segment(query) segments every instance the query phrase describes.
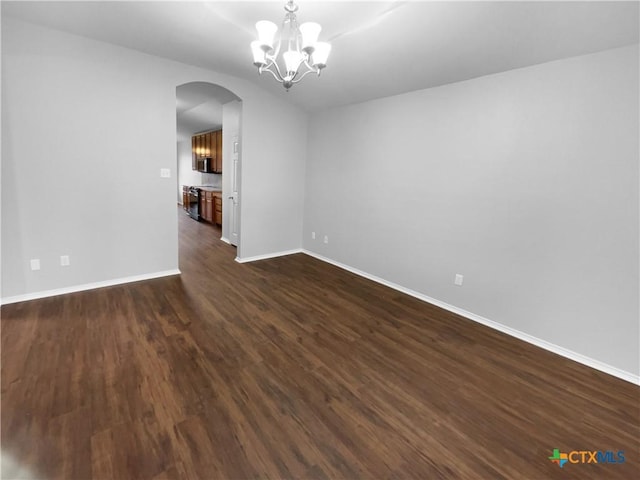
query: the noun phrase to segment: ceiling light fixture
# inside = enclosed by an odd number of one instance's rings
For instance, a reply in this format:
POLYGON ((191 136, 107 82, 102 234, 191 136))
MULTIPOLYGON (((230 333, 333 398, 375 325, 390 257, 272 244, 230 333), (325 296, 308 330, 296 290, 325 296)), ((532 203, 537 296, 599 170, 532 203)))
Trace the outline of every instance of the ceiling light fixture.
POLYGON ((322 27, 317 23, 307 22, 298 26, 296 15, 298 7, 293 0, 289 0, 284 7, 286 12, 280 33, 273 22, 263 20, 256 23, 256 28, 258 32, 258 40, 251 43, 253 55, 253 63, 258 69, 259 75, 266 71, 271 73, 276 80, 281 83, 287 91, 309 73, 313 72, 319 76, 326 63, 331 47, 330 43, 317 41, 322 27), (282 55, 284 63, 284 71, 279 68, 277 60, 281 49, 286 49, 282 55), (273 43, 277 33, 277 40, 273 43))

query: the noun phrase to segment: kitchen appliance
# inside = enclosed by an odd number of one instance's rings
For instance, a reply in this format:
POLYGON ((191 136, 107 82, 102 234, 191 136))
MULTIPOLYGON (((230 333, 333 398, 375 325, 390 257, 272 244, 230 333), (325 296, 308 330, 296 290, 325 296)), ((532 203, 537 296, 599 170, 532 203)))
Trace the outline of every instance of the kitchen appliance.
POLYGON ((203 157, 198 163, 198 171, 202 172, 203 173, 211 173, 212 171, 212 163, 211 165, 212 160, 211 157, 203 157))
POLYGON ((189 202, 187 211, 190 217, 198 221, 202 220, 201 219, 200 208, 200 199, 201 189, 194 187, 189 188, 188 200, 189 202))

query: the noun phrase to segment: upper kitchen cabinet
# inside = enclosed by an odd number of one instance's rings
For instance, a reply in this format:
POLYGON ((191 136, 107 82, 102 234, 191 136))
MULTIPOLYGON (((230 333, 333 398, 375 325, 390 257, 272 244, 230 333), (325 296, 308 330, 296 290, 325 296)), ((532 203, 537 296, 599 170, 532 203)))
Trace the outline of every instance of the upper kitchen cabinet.
POLYGON ((191 169, 206 173, 222 173, 222 130, 202 133, 192 136, 192 153, 193 159, 191 169))
POLYGON ((192 170, 198 170, 198 162, 197 164, 198 157, 196 153, 197 151, 197 136, 192 136, 192 170))
POLYGON ((215 150, 215 156, 213 157, 214 161, 214 172, 222 174, 222 130, 218 130, 212 133, 214 137, 213 141, 216 147, 215 150))

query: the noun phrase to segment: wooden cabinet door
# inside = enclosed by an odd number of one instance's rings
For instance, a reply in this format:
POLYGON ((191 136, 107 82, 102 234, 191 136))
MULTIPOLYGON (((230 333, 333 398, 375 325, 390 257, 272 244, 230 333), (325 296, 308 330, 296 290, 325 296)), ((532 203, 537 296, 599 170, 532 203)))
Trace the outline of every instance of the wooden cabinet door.
POLYGON ((216 224, 221 225, 222 225, 222 199, 221 195, 216 195, 214 198, 214 220, 216 224))
POLYGON ((183 186, 182 196, 183 208, 186 211, 190 210, 189 209, 189 187, 187 186, 183 186))
POLYGON ((217 146, 218 140, 216 131, 212 132, 211 133, 211 154, 212 158, 217 160, 217 146))
MULTIPOLYGON (((203 148, 204 152, 204 156, 210 158, 213 156, 214 152, 213 144, 212 143, 213 138, 213 134, 214 133, 210 132, 204 135, 204 146, 203 148)), ((208 163, 209 167, 208 171, 211 171, 211 167, 212 163, 211 161, 208 163)))
POLYGON ((215 150, 216 152, 214 166, 214 171, 217 173, 222 173, 222 157, 223 159, 222 150, 222 130, 215 131, 215 150))
POLYGON ((196 143, 196 136, 192 136, 192 170, 197 170, 197 162, 196 143))
POLYGON ((205 196, 203 191, 200 191, 199 200, 199 216, 201 220, 204 216, 204 212, 206 207, 205 196))
POLYGON ((203 192, 205 193, 205 197, 204 218, 207 222, 213 223, 214 222, 213 213, 213 196, 212 192, 203 192))
POLYGON ((196 139, 196 160, 197 170, 202 170, 203 161, 202 160, 202 136, 197 134, 196 139))
POLYGON ((215 132, 208 132, 208 155, 211 160, 209 162, 209 173, 215 173, 216 171, 215 167, 216 161, 216 139, 215 132))

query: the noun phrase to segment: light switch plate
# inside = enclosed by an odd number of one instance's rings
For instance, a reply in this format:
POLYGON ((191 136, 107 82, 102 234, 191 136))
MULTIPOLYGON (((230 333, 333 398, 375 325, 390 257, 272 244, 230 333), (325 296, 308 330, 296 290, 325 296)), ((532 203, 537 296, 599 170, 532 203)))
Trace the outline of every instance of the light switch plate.
POLYGON ((171 174, 170 169, 166 168, 161 168, 160 171, 160 177, 165 178, 170 178, 171 176, 171 174))

